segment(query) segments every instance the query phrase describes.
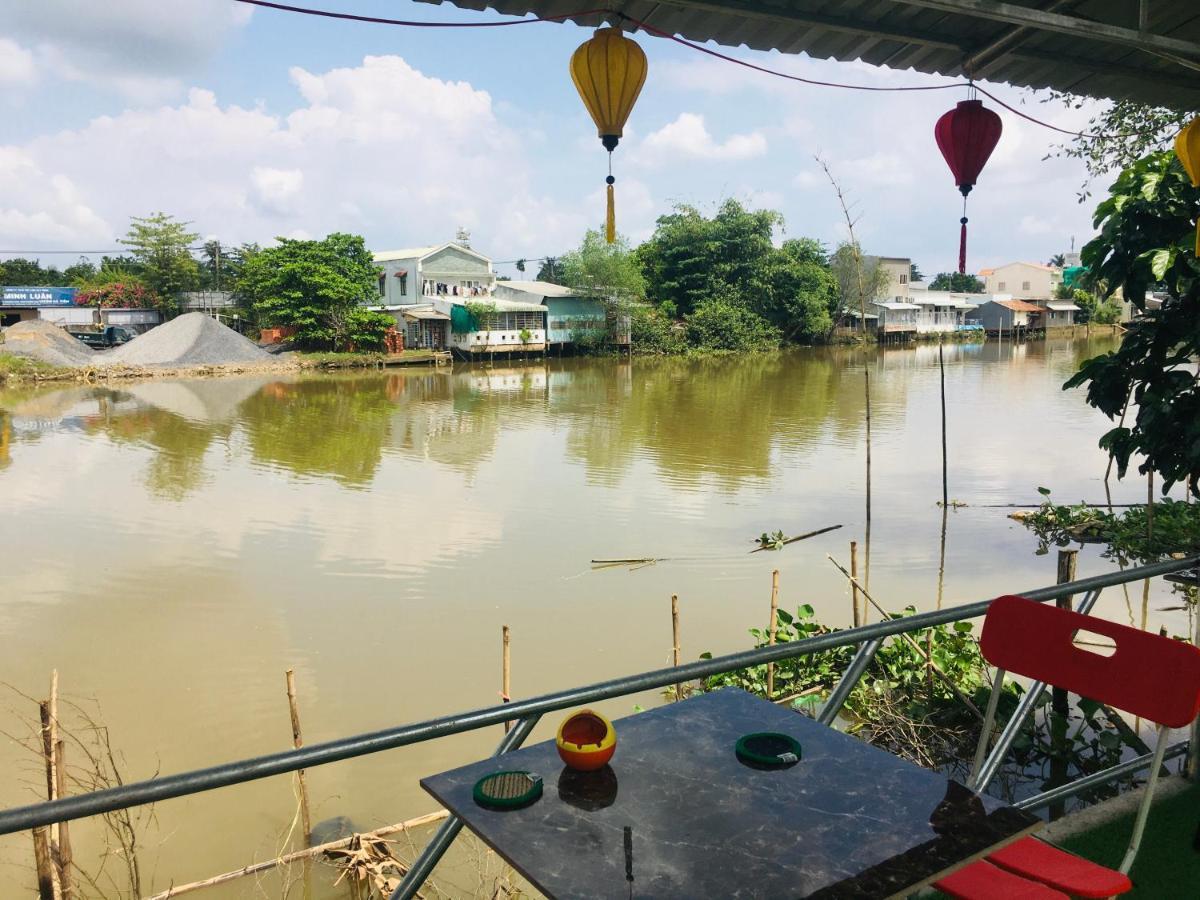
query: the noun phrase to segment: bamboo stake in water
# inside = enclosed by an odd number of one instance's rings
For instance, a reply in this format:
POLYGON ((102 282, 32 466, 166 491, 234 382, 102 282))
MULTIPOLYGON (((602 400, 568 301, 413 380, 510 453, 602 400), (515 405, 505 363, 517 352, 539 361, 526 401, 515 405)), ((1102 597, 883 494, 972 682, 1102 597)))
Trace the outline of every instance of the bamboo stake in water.
POLYGON ((1148 483, 1147 485, 1148 495, 1146 511, 1147 515, 1147 541, 1148 545, 1152 545, 1153 539, 1154 496, 1154 473, 1152 469, 1148 473, 1148 483))
MULTIPOLYGON (((868 369, 865 373, 865 411, 866 433, 866 487, 865 532, 865 560, 864 583, 869 589, 870 553, 871 513, 871 419, 870 396, 870 374, 868 369)), ((864 604, 864 615, 867 609, 864 604)))
MULTIPOLYGON (((73 900, 74 893, 72 869, 73 859, 69 834, 69 824, 63 821, 59 826, 58 852, 56 861, 63 900, 73 900)), ((65 797, 65 741, 57 740, 54 755, 57 798, 65 797)))
MULTIPOLYGON (((303 746, 303 742, 295 683, 294 670, 289 668, 286 672, 286 684, 293 737, 293 745, 296 750, 303 746)), ((305 847, 310 845, 312 832, 305 773, 305 769, 300 769, 296 772, 299 790, 305 847)))
MULTIPOLYGON (((511 685, 510 681, 511 673, 510 628, 506 623, 502 628, 502 703, 509 703, 511 699, 510 689, 511 685)), ((505 721, 504 728, 506 734, 512 727, 512 721, 505 721)))
POLYGON ((34 850, 39 900, 55 900, 53 869, 50 851, 48 826, 33 829, 34 850))
POLYGON ((947 471, 948 467, 947 446, 947 428, 945 378, 943 343, 939 341, 939 359, 941 402, 941 424, 943 509, 948 503, 948 478, 947 471))
MULTIPOLYGON (((42 751, 47 787, 47 799, 51 801, 56 799, 57 786, 54 769, 51 706, 49 701, 41 701, 39 705, 42 745, 42 751)), ((45 851, 49 861, 50 871, 49 875, 51 896, 57 900, 61 897, 58 875, 53 862, 56 850, 55 827, 50 825, 45 831, 46 844, 45 851)), ((35 859, 40 871, 42 864, 40 860, 35 859)), ((52 691, 57 686, 52 678, 52 691)), ((35 858, 37 853, 37 847, 35 842, 35 858)))
MULTIPOLYGON (((681 649, 680 638, 680 629, 678 595, 672 595, 671 600, 671 606, 673 637, 673 665, 677 668, 680 664, 681 649)), ((675 692, 677 701, 682 699, 682 685, 678 682, 675 686, 675 692)))
MULTIPOLYGON (((857 541, 850 541, 850 560, 852 580, 852 618, 853 626, 856 628, 866 623, 860 620, 859 602, 859 593, 857 583, 858 568, 857 567, 857 541)), ((866 612, 865 603, 863 608, 864 618, 866 612)))
MULTIPOLYGON (((772 584, 770 602, 769 633, 769 645, 774 645, 776 641, 779 585, 779 570, 775 569, 772 573, 772 584)), ((774 662, 767 664, 767 699, 774 699, 774 662)))

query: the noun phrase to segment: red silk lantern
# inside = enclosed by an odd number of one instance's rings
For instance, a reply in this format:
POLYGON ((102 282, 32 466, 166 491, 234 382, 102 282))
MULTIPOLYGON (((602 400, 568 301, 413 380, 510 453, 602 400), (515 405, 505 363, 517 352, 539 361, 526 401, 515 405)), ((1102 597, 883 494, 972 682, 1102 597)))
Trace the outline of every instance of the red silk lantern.
POLYGON ((935 126, 935 139, 942 154, 955 178, 955 182, 964 198, 964 213, 960 221, 959 273, 965 273, 966 259, 966 199, 999 140, 1002 132, 1002 121, 996 113, 983 107, 982 100, 972 99, 959 102, 955 108, 941 116, 935 126))

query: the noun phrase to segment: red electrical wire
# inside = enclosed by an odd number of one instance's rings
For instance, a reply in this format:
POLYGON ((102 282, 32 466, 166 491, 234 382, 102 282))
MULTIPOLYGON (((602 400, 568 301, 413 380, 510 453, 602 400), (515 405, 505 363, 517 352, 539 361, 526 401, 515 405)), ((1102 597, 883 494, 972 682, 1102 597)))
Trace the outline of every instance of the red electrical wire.
MULTIPOLYGON (((594 15, 614 15, 635 25, 649 34, 670 40, 680 45, 723 61, 778 78, 814 86, 873 92, 900 92, 931 91, 967 87, 973 88, 1013 114, 1032 123, 1064 135, 1096 141, 1107 136, 1061 128, 1019 110, 973 82, 957 81, 940 85, 880 86, 858 85, 812 79, 764 67, 698 44, 627 15, 603 7, 550 16, 486 22, 482 21, 464 22, 403 20, 367 16, 302 7, 262 0, 233 0, 240 3, 292 13, 374 24, 421 28, 489 28, 562 21, 594 15)), ((1150 129, 1140 132, 1127 132, 1111 136, 1118 138, 1155 133, 1161 129, 1150 129)))

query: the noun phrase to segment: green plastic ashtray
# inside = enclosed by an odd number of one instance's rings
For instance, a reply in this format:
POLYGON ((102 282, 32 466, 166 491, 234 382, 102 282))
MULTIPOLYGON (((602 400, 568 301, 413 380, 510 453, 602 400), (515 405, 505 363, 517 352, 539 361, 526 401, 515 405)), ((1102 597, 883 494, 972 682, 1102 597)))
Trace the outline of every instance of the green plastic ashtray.
POLYGON ((800 761, 802 753, 801 744, 794 738, 785 734, 773 732, 758 732, 744 735, 737 740, 735 750, 738 759, 743 763, 754 768, 771 770, 789 768, 800 761))
POLYGON ((543 793, 543 778, 525 770, 495 772, 478 780, 473 787, 473 798, 476 804, 484 808, 495 810, 508 810, 519 809, 530 805, 540 799, 543 793))

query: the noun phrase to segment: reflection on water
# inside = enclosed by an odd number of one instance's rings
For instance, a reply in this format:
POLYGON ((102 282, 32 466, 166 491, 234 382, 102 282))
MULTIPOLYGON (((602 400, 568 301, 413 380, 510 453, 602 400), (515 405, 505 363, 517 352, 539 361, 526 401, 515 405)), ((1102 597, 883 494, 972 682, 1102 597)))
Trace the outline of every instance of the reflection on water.
MULTIPOLYGON (((670 595, 680 595, 684 657, 744 648, 747 628, 765 623, 772 568, 780 568, 783 607, 809 603, 832 625, 850 621, 850 596, 828 553, 846 565, 849 540, 863 541, 864 371, 872 384, 872 594, 887 607, 950 605, 1053 581, 1053 558, 1035 558, 1029 534, 985 503, 1036 502, 1038 484, 1065 500, 1102 500, 1105 459, 1095 442, 1108 423, 1060 385, 1084 359, 1113 345, 1101 340, 947 347, 951 497, 973 504, 944 514, 935 505, 941 494, 937 348, 826 349, 740 359, 556 360, 524 366, 308 377, 171 380, 66 388, 10 388, 0 392, 0 500, 6 523, 0 579, 0 681, 41 697, 50 667, 58 666, 67 695, 96 696, 134 778, 290 747, 283 670, 295 668, 307 740, 317 741, 496 702, 501 624, 513 627, 513 693, 523 696, 670 663, 670 595), (761 531, 804 532, 835 524, 844 528, 772 553, 748 554, 761 531), (646 569, 590 571, 589 559, 652 556, 673 560, 646 569)), ((145 864, 162 888, 277 853, 294 808, 287 778, 161 805, 145 864)), ((346 814, 365 828, 429 810, 415 779, 490 752, 498 734, 469 736, 309 771, 314 821, 346 814)), ((0 838, 2 896, 23 885, 27 840, 0 838)), ((1141 625, 1141 588, 1102 596, 1102 614, 1141 625)), ((1187 626, 1154 589, 1146 600, 1147 622, 1184 634, 1187 626)), ((2 779, 0 805, 23 803, 31 796, 12 779, 2 779)), ((0 746, 0 771, 19 771, 25 764, 13 746, 0 746)), ((1080 576, 1111 568, 1090 550, 1080 556, 1080 576)), ((1142 500, 1141 482, 1115 486, 1114 502, 1142 500)), ((610 716, 627 715, 644 697, 599 705, 610 716)), ((95 834, 81 823, 77 841, 86 849, 95 834)), ((209 896, 247 896, 248 884, 209 896)))

